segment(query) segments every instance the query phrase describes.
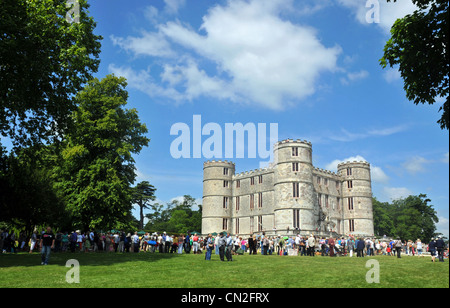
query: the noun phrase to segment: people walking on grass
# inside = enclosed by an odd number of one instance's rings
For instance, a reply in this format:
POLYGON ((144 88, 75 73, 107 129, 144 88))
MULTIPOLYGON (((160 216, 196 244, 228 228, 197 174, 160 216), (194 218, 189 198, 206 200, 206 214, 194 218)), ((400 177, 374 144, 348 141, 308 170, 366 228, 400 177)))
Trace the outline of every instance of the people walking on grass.
POLYGON ((42 234, 40 242, 41 254, 41 264, 44 265, 48 265, 49 260, 51 252, 51 249, 53 249, 55 244, 55 236, 53 232, 52 231, 51 227, 47 227, 47 228, 46 232, 42 234))
POLYGON ((444 262, 444 257, 445 243, 442 238, 440 235, 436 241, 436 248, 439 260, 439 262, 444 262))
POLYGON ((432 238, 428 246, 429 251, 431 255, 431 259, 433 260, 431 260, 434 264, 436 257, 437 253, 436 248, 436 242, 434 238, 432 238))

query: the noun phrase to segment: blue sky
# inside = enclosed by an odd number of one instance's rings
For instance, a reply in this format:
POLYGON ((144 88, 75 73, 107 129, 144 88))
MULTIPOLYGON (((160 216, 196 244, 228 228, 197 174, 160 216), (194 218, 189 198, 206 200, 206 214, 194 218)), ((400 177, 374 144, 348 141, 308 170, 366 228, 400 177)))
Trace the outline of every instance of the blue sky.
MULTIPOLYGON (((301 1, 279 0, 232 0, 228 1, 194 0, 135 0, 125 1, 91 0, 90 13, 98 23, 96 33, 103 35, 101 65, 97 77, 112 73, 128 78, 129 107, 137 108, 141 119, 149 128, 150 145, 137 156, 138 181, 149 180, 157 189, 158 201, 163 202, 188 194, 202 201, 202 167, 207 158, 174 159, 169 148, 176 137, 169 134, 174 123, 185 123, 193 130, 193 115, 201 115, 202 125, 215 122, 224 129, 225 123, 277 123, 279 140, 290 138, 312 141, 314 166, 334 171, 338 162, 355 159, 368 161, 372 164, 373 194, 382 202, 413 194, 426 193, 440 216, 439 231, 448 235, 449 173, 449 131, 442 131, 437 124, 439 104, 417 106, 406 99, 402 80, 396 69, 382 69, 379 63, 390 28, 395 19, 412 12, 415 8, 408 0, 394 4, 372 1, 380 6, 379 22, 368 23, 366 15, 374 6, 366 7, 366 0, 327 0, 301 1)), ((237 172, 259 168, 260 159, 235 159, 237 172)))
MULTIPOLYGON (((313 145, 313 162, 316 167, 334 170, 338 162, 355 159, 368 161, 372 164, 373 194, 381 201, 423 193, 428 195, 440 218, 438 230, 448 236, 449 200, 449 131, 442 131, 436 122, 440 117, 438 110, 441 104, 416 106, 406 99, 402 80, 396 69, 382 69, 379 63, 393 21, 415 10, 411 0, 388 5, 385 0, 369 1, 380 7, 379 22, 368 23, 366 15, 374 6, 366 7, 367 0, 150 0, 90 0, 90 14, 97 23, 96 33, 103 36, 100 70, 95 76, 101 78, 112 73, 128 78, 129 108, 136 108, 149 130, 150 145, 136 157, 138 181, 149 180, 157 189, 158 201, 163 202, 188 194, 201 201, 203 163, 207 158, 173 159, 169 147, 176 137, 169 134, 173 124, 180 122, 192 127, 193 115, 201 115, 202 123, 216 123, 223 128, 226 123, 278 123, 278 140, 290 138, 310 141, 313 145)), ((260 158, 235 159, 237 172, 259 168, 260 158)))

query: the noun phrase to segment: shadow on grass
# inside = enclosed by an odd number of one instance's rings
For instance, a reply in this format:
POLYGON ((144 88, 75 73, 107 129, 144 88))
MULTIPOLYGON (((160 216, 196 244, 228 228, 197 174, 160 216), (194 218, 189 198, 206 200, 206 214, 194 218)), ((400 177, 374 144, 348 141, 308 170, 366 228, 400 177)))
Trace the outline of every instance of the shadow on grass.
MULTIPOLYGON (((106 266, 120 263, 135 262, 154 262, 181 257, 181 255, 174 253, 161 253, 157 252, 153 253, 145 252, 136 253, 132 252, 128 253, 83 253, 77 252, 73 253, 67 252, 68 253, 58 252, 59 253, 52 252, 49 261, 49 265, 53 265, 66 266, 67 261, 73 259, 77 260, 80 264, 92 266, 106 266)), ((41 266, 41 253, 35 253, 31 254, 27 253, 19 253, 15 254, 0 254, 0 268, 19 267, 26 267, 41 266)))

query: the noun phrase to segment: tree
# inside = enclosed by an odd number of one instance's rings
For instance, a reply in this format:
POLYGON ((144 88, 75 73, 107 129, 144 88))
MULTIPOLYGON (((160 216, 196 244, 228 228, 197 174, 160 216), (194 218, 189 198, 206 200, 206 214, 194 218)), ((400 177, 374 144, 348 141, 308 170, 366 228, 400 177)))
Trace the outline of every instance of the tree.
POLYGON ((387 202, 381 202, 374 198, 372 202, 373 206, 374 230, 375 234, 382 235, 389 235, 393 234, 394 225, 393 224, 393 220, 390 214, 390 207, 391 205, 387 202))
POLYGON ((154 230, 162 232, 164 231, 176 233, 187 233, 187 232, 201 229, 202 207, 198 205, 199 209, 197 211, 193 209, 197 204, 194 198, 186 194, 181 202, 175 199, 168 203, 167 203, 165 208, 159 204, 152 205, 153 211, 145 216, 150 220, 145 227, 148 230, 154 230))
POLYGON ((148 145, 149 140, 145 135, 148 129, 140 122, 136 109, 127 110, 123 107, 127 104, 128 95, 125 78, 109 75, 100 81, 96 78, 90 81, 84 89, 76 95, 75 101, 79 107, 73 114, 74 125, 65 138, 62 154, 61 165, 57 173, 58 180, 58 189, 63 192, 67 205, 79 227, 84 229, 91 228, 97 228, 105 230, 114 228, 118 223, 126 223, 132 208, 132 186, 136 178, 133 154, 138 154, 144 146, 148 145))
POLYGON ((133 203, 136 203, 140 208, 140 220, 139 229, 143 230, 144 226, 144 215, 143 210, 149 208, 149 203, 150 201, 154 201, 156 198, 154 194, 156 190, 156 188, 147 181, 143 181, 139 183, 133 189, 133 203))
POLYGON ((15 147, 24 147, 52 139, 57 139, 70 123, 70 115, 76 108, 74 96, 92 76, 97 71, 100 62, 99 57, 102 37, 93 33, 96 24, 87 11, 89 6, 86 0, 79 0, 79 22, 69 23, 66 19, 67 9, 66 4, 67 0, 0 0, 0 134, 11 139, 15 147))
POLYGON ((438 123, 442 129, 449 129, 449 78, 450 62, 448 49, 449 33, 449 5, 448 0, 411 0, 419 8, 414 13, 396 21, 391 30, 391 37, 385 45, 384 54, 380 61, 381 67, 386 68, 388 64, 391 68, 398 65, 403 80, 407 98, 417 104, 435 104, 437 98, 442 98, 446 101, 440 108, 442 115, 438 123))
POLYGON ((436 235, 436 224, 439 220, 436 212, 430 204, 431 201, 424 193, 417 196, 408 196, 407 198, 395 200, 390 203, 383 203, 373 198, 374 220, 374 224, 375 234, 381 235, 398 236, 404 240, 417 240, 419 237, 422 241, 427 242, 436 235))
POLYGON ((52 172, 54 161, 52 156, 47 148, 34 148, 23 149, 16 154, 11 153, 10 155, 4 158, 0 173, 1 188, 0 209, 1 217, 2 221, 15 226, 20 229, 24 229, 25 233, 29 236, 35 227, 43 225, 60 226, 66 226, 70 219, 65 209, 64 204, 53 187, 52 172))

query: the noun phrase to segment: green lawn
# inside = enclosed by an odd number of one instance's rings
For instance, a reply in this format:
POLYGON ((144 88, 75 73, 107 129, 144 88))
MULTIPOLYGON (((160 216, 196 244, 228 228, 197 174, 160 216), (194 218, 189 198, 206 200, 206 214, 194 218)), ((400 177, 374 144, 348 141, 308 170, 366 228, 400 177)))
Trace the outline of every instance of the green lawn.
POLYGON ((0 255, 0 288, 43 287, 81 287, 85 288, 102 287, 113 288, 117 287, 176 288, 347 288, 449 288, 449 263, 432 263, 429 258, 405 257, 398 259, 394 257, 380 256, 370 258, 328 257, 306 257, 246 255, 234 257, 235 262, 220 262, 219 257, 213 254, 211 262, 204 261, 204 255, 171 255, 144 253, 112 254, 98 253, 52 253, 49 266, 40 266, 40 255, 36 253, 32 255, 19 253, 15 255, 7 254, 0 255), (70 284, 66 282, 66 273, 71 269, 65 266, 68 259, 77 259, 80 265, 80 284, 70 284), (372 268, 366 268, 366 262, 372 259, 379 261, 380 283, 366 283, 366 274, 372 268))

